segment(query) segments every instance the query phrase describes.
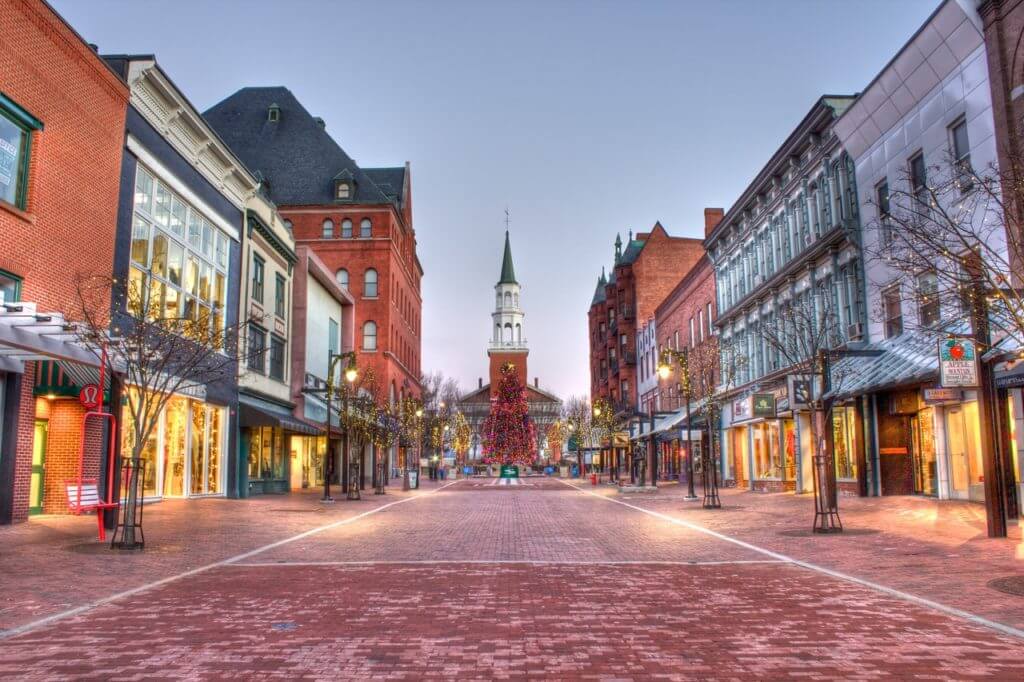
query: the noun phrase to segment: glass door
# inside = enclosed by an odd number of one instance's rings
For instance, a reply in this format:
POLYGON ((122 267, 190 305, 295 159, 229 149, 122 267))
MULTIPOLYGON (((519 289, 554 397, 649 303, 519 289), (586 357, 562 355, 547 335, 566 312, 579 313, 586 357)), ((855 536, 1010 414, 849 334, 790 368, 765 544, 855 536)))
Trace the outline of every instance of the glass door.
POLYGON ((964 423, 963 411, 961 407, 947 408, 945 415, 947 444, 950 468, 950 497, 956 499, 967 499, 970 475, 968 465, 968 457, 964 423))
POLYGON ((32 459, 31 472, 29 514, 40 514, 43 510, 45 471, 45 461, 47 445, 48 425, 47 420, 36 420, 34 430, 33 455, 32 459))

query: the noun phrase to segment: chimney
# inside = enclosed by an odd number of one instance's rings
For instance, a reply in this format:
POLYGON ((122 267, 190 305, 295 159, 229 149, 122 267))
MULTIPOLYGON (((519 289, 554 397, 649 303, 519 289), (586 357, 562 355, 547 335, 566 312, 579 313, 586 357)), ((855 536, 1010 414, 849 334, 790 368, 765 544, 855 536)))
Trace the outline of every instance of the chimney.
POLYGON ((481 376, 479 379, 478 377, 478 388, 482 388, 483 386, 483 381, 481 376))
POLYGON ((539 389, 539 378, 535 377, 534 380, 534 386, 539 389))
POLYGON ((714 230, 722 220, 724 216, 724 209, 720 208, 704 208, 705 228, 705 237, 708 237, 714 230))

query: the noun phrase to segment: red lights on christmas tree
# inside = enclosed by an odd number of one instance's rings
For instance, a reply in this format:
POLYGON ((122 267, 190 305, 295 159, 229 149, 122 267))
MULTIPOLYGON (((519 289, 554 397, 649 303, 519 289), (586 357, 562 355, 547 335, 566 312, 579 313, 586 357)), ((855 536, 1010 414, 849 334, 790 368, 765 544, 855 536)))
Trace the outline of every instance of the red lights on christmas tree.
POLYGON ((535 428, 529 417, 525 388, 518 376, 512 363, 507 363, 501 367, 501 374, 496 395, 492 401, 490 414, 485 420, 482 428, 484 461, 490 463, 530 466, 536 458, 536 447, 535 428))

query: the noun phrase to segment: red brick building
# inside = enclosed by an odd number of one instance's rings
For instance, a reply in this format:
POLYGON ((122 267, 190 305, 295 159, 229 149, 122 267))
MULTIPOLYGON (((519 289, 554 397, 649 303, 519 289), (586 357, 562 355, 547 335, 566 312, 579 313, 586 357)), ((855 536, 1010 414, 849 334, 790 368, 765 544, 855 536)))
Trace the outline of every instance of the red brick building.
MULTIPOLYGON (((712 321, 716 317, 715 274, 713 263, 705 253, 683 276, 675 287, 655 310, 655 322, 657 333, 657 347, 678 350, 685 348, 695 348, 713 334, 712 321)), ((677 382, 663 382, 660 388, 657 404, 657 410, 676 410, 684 406, 677 382)), ((724 210, 715 208, 705 209, 705 231, 708 235, 723 217, 724 210)))
MULTIPOLYGON (((129 88, 49 6, 39 0, 0 0, 0 163, 0 316, 69 312, 79 275, 112 273, 124 124, 129 88)), ((61 481, 77 472, 77 450, 82 410, 76 399, 62 397, 56 389, 64 382, 64 368, 54 363, 38 363, 24 358, 49 357, 45 354, 16 356, 0 353, 0 524, 24 520, 32 512, 66 510, 61 481), (53 446, 49 458, 33 457, 33 444, 43 445, 48 432, 53 446), (36 376, 37 365, 47 368, 46 386, 36 376), (37 415, 35 394, 40 386, 42 404, 37 415)), ((9 339, 0 339, 0 350, 11 348, 9 339)), ((40 335, 40 346, 55 348, 40 335)))
POLYGON ((631 235, 624 251, 621 238, 616 237, 614 262, 610 276, 600 278, 588 313, 590 347, 591 399, 604 398, 613 404, 618 412, 628 413, 634 410, 637 391, 637 370, 636 337, 644 322, 654 317, 656 308, 677 284, 682 273, 687 272, 703 255, 702 239, 669 236, 659 221, 650 232, 631 235))
MULTIPOLYGON (((355 300, 356 319, 355 344, 360 372, 372 370, 383 394, 396 401, 406 394, 419 395, 421 364, 421 279, 424 274, 416 253, 409 166, 388 168, 360 168, 328 134, 323 120, 310 114, 286 87, 261 87, 241 89, 205 112, 204 117, 251 170, 269 185, 269 195, 293 230, 297 245, 308 245, 355 300)), ((306 371, 321 376, 327 370, 307 366, 306 371)))
MULTIPOLYGON (((983 22, 997 149, 998 164, 1004 173, 1010 173, 1014 180, 1003 184, 1008 208, 1017 218, 1010 218, 1019 224, 1024 214, 1024 197, 1019 189, 1024 181, 1024 123, 1024 24, 1024 0, 980 0, 978 10, 983 22)), ((1018 263, 1018 276, 1023 265, 1018 263)))

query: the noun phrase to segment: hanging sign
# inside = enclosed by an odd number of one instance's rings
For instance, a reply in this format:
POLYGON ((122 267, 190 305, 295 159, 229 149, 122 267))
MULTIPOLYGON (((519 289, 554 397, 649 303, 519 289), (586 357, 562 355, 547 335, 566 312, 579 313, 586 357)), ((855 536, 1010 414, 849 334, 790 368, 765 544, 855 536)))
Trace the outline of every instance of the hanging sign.
POLYGON ((100 390, 98 384, 94 383, 89 383, 82 387, 79 394, 79 401, 87 410, 96 410, 100 405, 100 390))
POLYGON ((959 402, 962 398, 962 391, 951 388, 923 388, 922 393, 923 401, 927 404, 939 404, 949 402, 959 402))
POLYGON ((974 340, 962 338, 948 338, 939 342, 940 383, 943 388, 973 388, 978 386, 979 380, 979 372, 975 344, 974 340))
POLYGON ((751 395, 752 411, 753 417, 758 418, 772 418, 776 416, 776 398, 774 394, 770 393, 759 393, 751 395))

